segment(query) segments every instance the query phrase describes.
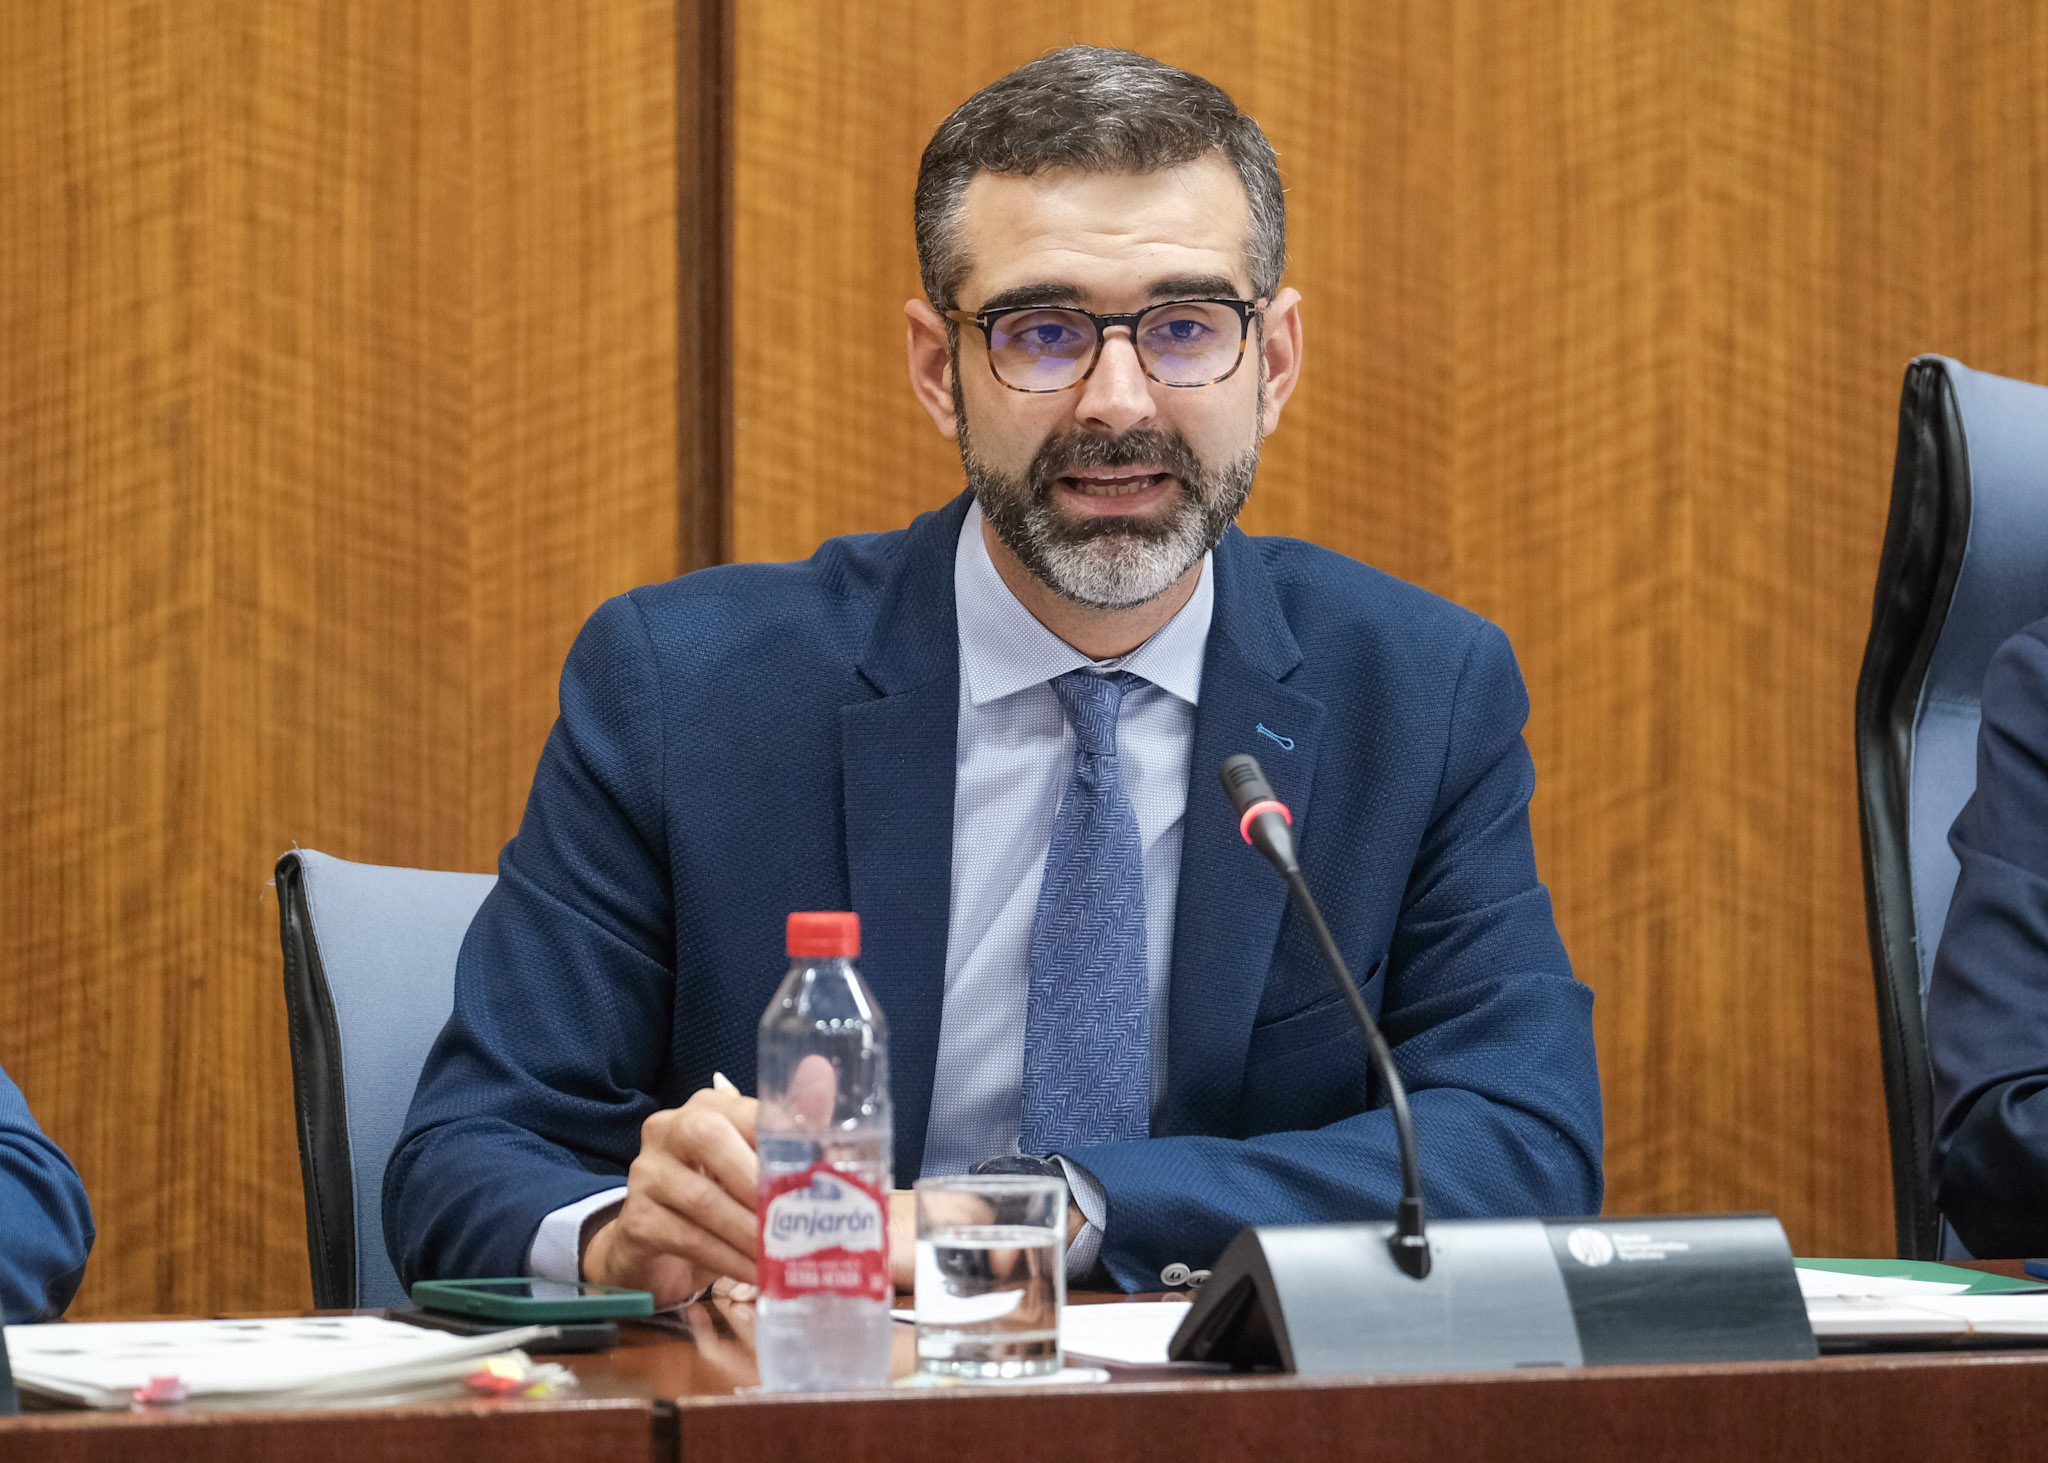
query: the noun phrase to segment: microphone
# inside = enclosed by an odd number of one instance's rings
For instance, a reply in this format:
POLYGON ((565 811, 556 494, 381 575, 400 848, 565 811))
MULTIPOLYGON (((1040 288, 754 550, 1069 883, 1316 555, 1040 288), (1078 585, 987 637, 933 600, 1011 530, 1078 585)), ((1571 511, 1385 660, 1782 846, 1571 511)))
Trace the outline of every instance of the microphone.
POLYGON ((1245 840, 1261 852, 1285 876, 1298 873, 1291 832, 1291 812, 1277 799, 1257 760, 1246 753, 1226 758, 1219 770, 1224 787, 1240 817, 1240 831, 1245 840))
POLYGON ((1394 1231, 1386 1243, 1399 1270, 1418 1281, 1429 1275, 1431 1260, 1425 1225, 1419 1161, 1406 1092, 1389 1049, 1303 878, 1294 850, 1291 812, 1277 799, 1257 760, 1246 753, 1227 757, 1219 769, 1222 783, 1239 815, 1241 835, 1280 871, 1315 935, 1332 980, 1364 1035, 1374 1072, 1388 1092, 1400 1154, 1402 1189, 1394 1231))
POLYGON ((1425 1234, 1418 1158, 1406 1093, 1391 1054, 1304 880, 1295 851, 1291 817, 1250 755, 1224 760, 1220 772, 1246 840, 1280 871, 1319 945, 1329 973, 1364 1036, 1374 1072, 1387 1091, 1399 1145, 1403 1189, 1396 1221, 1249 1226, 1219 1255, 1168 1346, 1171 1360, 1228 1361, 1239 1370, 1270 1365, 1303 1375, 1482 1370, 1513 1367, 1812 1358, 1819 1353, 1782 1226, 1770 1214, 1441 1219, 1425 1234))

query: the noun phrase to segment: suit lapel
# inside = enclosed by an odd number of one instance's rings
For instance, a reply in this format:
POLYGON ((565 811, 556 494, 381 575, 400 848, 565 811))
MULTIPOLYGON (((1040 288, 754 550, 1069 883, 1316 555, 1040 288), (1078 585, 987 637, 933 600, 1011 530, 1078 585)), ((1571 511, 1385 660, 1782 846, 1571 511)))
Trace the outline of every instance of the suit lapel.
POLYGON ((888 1021, 894 1107, 894 1172, 900 1185, 918 1176, 927 1129, 941 1025, 949 918, 958 708, 958 655, 953 583, 953 552, 967 504, 964 497, 913 524, 899 573, 886 589, 857 669, 877 697, 845 706, 841 712, 846 855, 853 905, 864 925, 862 969, 888 1021))
POLYGON ((1302 658, 1254 545, 1233 528, 1219 545, 1215 556, 1216 598, 1196 717, 1184 829, 1169 992, 1168 1091, 1156 1134, 1229 1133, 1233 1128, 1250 1030, 1270 968, 1287 900, 1286 884, 1239 835, 1236 818, 1217 777, 1226 756, 1247 751, 1259 759, 1278 796, 1291 807, 1298 833, 1307 827, 1324 704, 1281 683, 1302 658))

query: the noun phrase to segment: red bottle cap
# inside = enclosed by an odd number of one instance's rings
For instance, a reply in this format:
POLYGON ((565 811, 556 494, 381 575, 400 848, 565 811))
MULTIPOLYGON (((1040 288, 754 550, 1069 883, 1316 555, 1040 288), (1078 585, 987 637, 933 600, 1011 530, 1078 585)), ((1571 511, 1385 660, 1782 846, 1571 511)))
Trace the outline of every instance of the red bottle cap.
POLYGON ((851 912, 796 912, 789 915, 787 921, 787 951, 791 957, 857 957, 860 952, 859 916, 851 912))

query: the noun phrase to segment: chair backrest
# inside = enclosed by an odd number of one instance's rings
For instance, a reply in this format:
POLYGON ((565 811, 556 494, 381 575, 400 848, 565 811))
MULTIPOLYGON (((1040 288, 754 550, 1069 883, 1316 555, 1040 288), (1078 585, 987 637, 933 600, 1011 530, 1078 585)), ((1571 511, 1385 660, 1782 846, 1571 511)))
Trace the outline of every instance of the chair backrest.
POLYGON ((1924 1031, 1925 992, 1959 869, 1946 835, 1974 788, 1982 682, 1990 657, 2002 640, 2048 612, 2048 388, 1975 372, 1946 357, 1922 356, 1906 370, 1889 519, 1877 579, 1871 630, 1858 684, 1855 719, 1868 926, 1876 984, 1887 1101, 1898 1247, 1903 1257, 1939 1258, 1945 1229, 1934 1203, 1928 1165, 1933 1125, 1931 1078, 1924 1031))
POLYGON ((0 1326, 0 1416, 12 1416, 18 1412, 18 1397, 12 1378, 5 1340, 4 1326, 0 1326))
POLYGON ((408 1301, 382 1238, 381 1193, 385 1167, 400 1133, 427 1052, 451 1012, 457 955, 465 933, 495 876, 364 865, 304 849, 281 858, 276 876, 299 1143, 315 1304, 322 1308, 406 1305, 408 1301))

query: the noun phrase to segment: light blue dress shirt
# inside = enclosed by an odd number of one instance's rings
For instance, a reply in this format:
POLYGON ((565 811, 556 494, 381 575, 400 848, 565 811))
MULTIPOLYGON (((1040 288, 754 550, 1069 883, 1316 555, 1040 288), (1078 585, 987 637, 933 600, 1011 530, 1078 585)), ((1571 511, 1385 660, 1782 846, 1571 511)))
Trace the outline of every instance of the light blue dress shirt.
MULTIPOLYGON (((944 1004, 923 1172, 958 1173, 985 1157, 1017 1152, 1031 931, 1058 804, 1072 774, 1076 742, 1050 680, 1076 668, 1129 672, 1142 680, 1124 696, 1117 730, 1120 777, 1133 805, 1143 848, 1151 1038, 1150 1097, 1155 1112, 1165 1093, 1168 980, 1195 710, 1213 607, 1213 574, 1207 558, 1189 602, 1139 648, 1120 658, 1094 662, 1046 628, 1007 588, 987 552, 978 504, 961 525, 954 568, 960 664, 952 874, 944 1004)), ((1075 1279, 1088 1273, 1099 1249, 1105 1202, 1099 1185, 1078 1166, 1062 1163, 1088 1224, 1069 1248, 1068 1271, 1075 1279)))
MULTIPOLYGON (((1151 1040, 1150 1097, 1155 1114, 1166 1090, 1168 982, 1195 714, 1214 601, 1213 562, 1205 555, 1196 589, 1181 610, 1137 649, 1120 658, 1094 662, 1046 628, 1005 586, 988 553, 978 504, 970 506, 957 540, 954 569, 960 664, 952 870, 944 1000, 923 1173, 959 1174, 984 1157, 1017 1153, 1031 929, 1058 804, 1072 773, 1075 739, 1050 680, 1073 669, 1124 670, 1141 679, 1123 698, 1118 727, 1119 770, 1138 823, 1143 847, 1151 1040)), ((527 1255, 530 1275, 567 1280, 579 1277, 580 1229, 587 1218, 624 1200, 621 1186, 557 1209, 542 1221, 527 1255)), ((1060 1160, 1087 1224, 1068 1246, 1067 1271, 1077 1281, 1093 1269, 1106 1219, 1104 1190, 1085 1169, 1060 1160)))

